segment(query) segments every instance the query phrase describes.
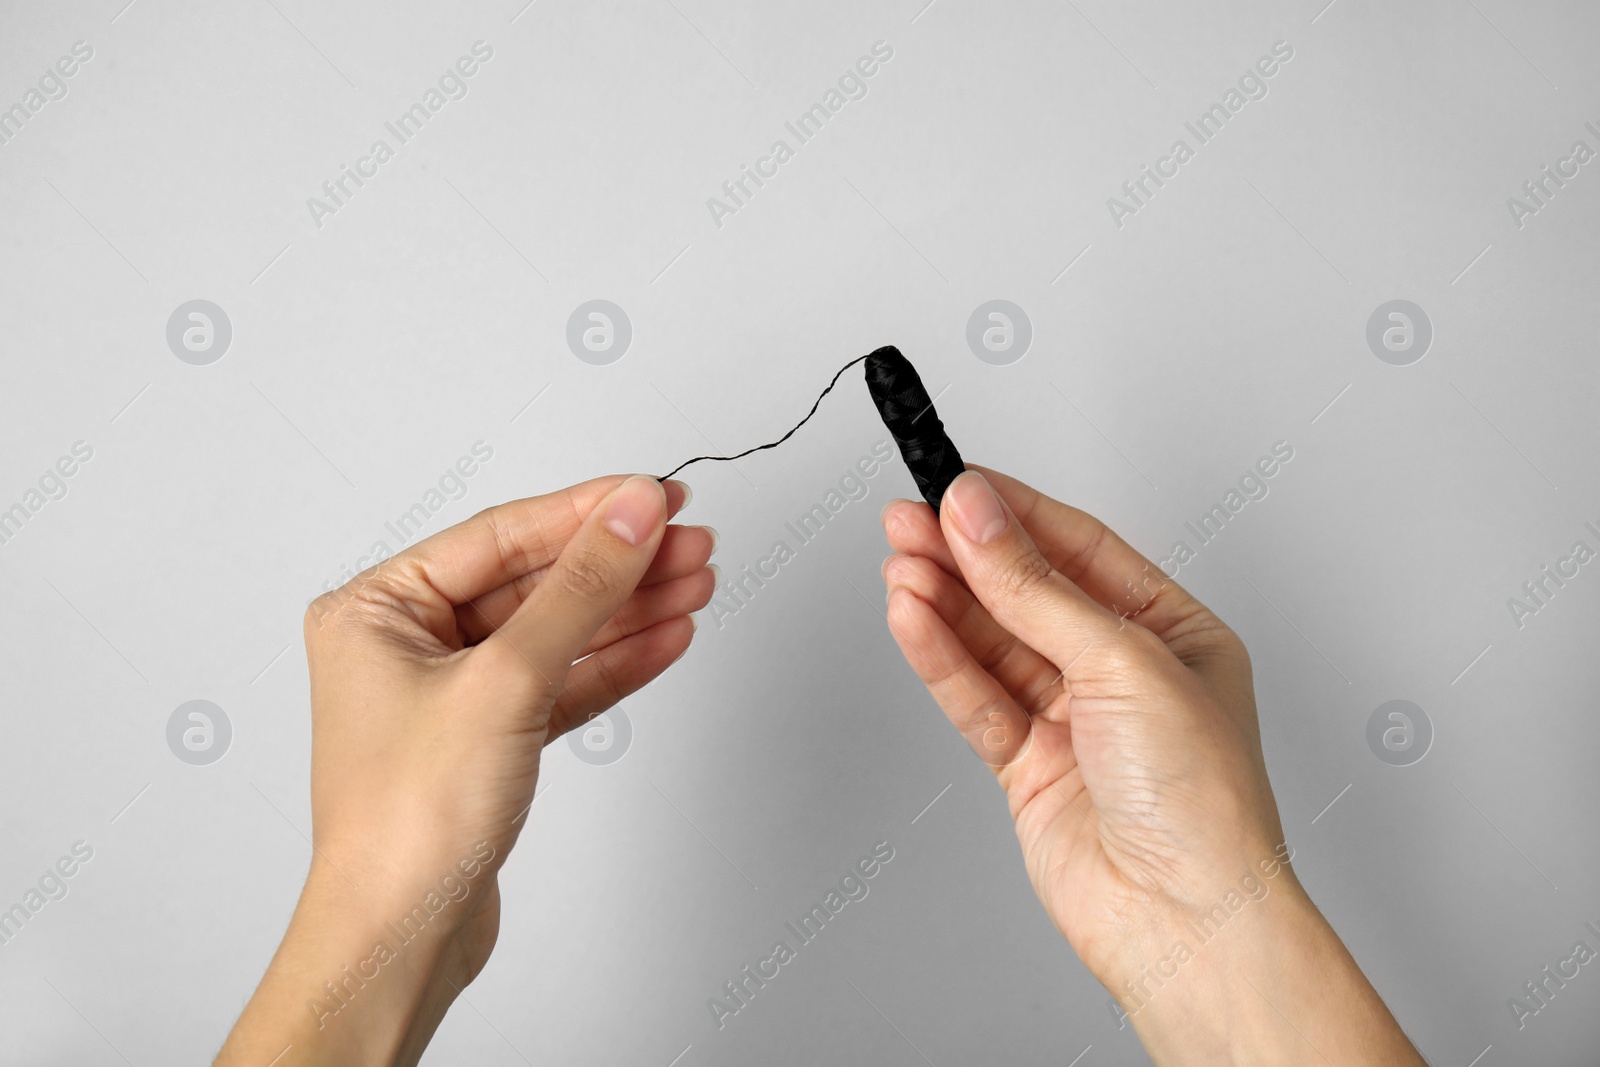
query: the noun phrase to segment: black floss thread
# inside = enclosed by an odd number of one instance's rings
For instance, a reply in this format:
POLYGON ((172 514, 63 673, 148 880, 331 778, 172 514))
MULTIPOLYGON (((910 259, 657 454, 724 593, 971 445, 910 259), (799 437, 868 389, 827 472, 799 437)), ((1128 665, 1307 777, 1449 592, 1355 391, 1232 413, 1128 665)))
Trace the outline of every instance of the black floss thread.
POLYGON ((691 464, 704 460, 731 461, 784 443, 816 413, 821 402, 848 368, 864 361, 866 382, 871 396, 924 499, 938 512, 943 494, 953 480, 965 469, 961 456, 945 430, 923 383, 911 363, 893 346, 885 346, 843 365, 803 419, 777 440, 731 456, 700 456, 686 461, 658 479, 663 482, 691 464))

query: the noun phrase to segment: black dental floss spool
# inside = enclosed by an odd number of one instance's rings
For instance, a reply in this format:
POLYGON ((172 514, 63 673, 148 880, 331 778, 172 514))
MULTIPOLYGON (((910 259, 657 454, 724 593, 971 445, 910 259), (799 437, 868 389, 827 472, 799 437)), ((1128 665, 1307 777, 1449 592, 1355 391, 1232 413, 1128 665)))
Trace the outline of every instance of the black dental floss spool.
POLYGON ((922 496, 938 514, 943 494, 950 484, 965 468, 958 450, 949 437, 915 368, 894 346, 883 346, 866 357, 865 376, 869 391, 922 496))

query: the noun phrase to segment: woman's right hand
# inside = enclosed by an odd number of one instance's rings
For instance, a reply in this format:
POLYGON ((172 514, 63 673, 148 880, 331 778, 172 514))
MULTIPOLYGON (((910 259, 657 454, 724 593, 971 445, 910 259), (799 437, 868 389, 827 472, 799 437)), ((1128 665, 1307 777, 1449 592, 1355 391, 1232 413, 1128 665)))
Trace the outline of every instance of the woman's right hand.
POLYGON ((938 516, 925 504, 897 500, 882 515, 894 555, 884 565, 891 630, 909 663, 977 753, 991 766, 1007 796, 1030 878, 1047 912, 1090 970, 1115 995, 1158 1064, 1423 1062, 1293 875, 1262 752, 1248 655, 1241 641, 1220 619, 1095 518, 995 472, 972 467, 948 488, 938 516))

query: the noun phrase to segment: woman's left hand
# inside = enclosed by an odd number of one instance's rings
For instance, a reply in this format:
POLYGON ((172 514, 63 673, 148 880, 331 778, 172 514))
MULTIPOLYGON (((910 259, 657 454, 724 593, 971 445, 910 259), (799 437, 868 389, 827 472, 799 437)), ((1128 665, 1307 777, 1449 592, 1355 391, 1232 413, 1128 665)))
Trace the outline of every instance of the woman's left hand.
POLYGON ((486 510, 374 567, 310 604, 304 626, 311 679, 313 859, 304 891, 282 946, 216 1062, 220 1065, 414 1063, 452 999, 485 966, 498 929, 499 899, 495 881, 533 799, 542 747, 653 680, 687 650, 695 627, 688 615, 709 603, 716 581, 707 563, 716 541, 710 529, 666 525, 689 495, 681 483, 615 476, 486 510))

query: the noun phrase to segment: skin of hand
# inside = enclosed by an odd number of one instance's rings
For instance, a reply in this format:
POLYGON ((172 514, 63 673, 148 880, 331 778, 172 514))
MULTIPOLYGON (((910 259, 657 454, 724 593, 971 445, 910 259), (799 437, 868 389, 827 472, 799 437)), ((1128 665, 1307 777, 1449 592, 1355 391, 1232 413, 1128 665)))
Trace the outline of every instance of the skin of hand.
POLYGON ((715 589, 713 530, 667 524, 689 498, 686 486, 645 476, 615 476, 491 508, 414 546, 311 603, 304 626, 311 681, 313 855, 307 881, 282 944, 215 1063, 225 1066, 415 1064, 448 1007, 487 962, 498 932, 500 902, 496 879, 533 800, 542 748, 656 678, 688 649, 695 626, 688 614, 707 605, 715 589))
POLYGON ((1266 770, 1246 647, 1222 621, 1099 521, 997 472, 972 466, 947 489, 938 515, 923 502, 891 501, 882 517, 893 554, 884 564, 890 629, 912 669, 997 778, 1006 795, 1030 879, 1048 915, 1097 979, 1114 995, 1155 1061, 1163 1067, 1193 1064, 1422 1064, 1422 1060, 1295 877, 1266 770))

